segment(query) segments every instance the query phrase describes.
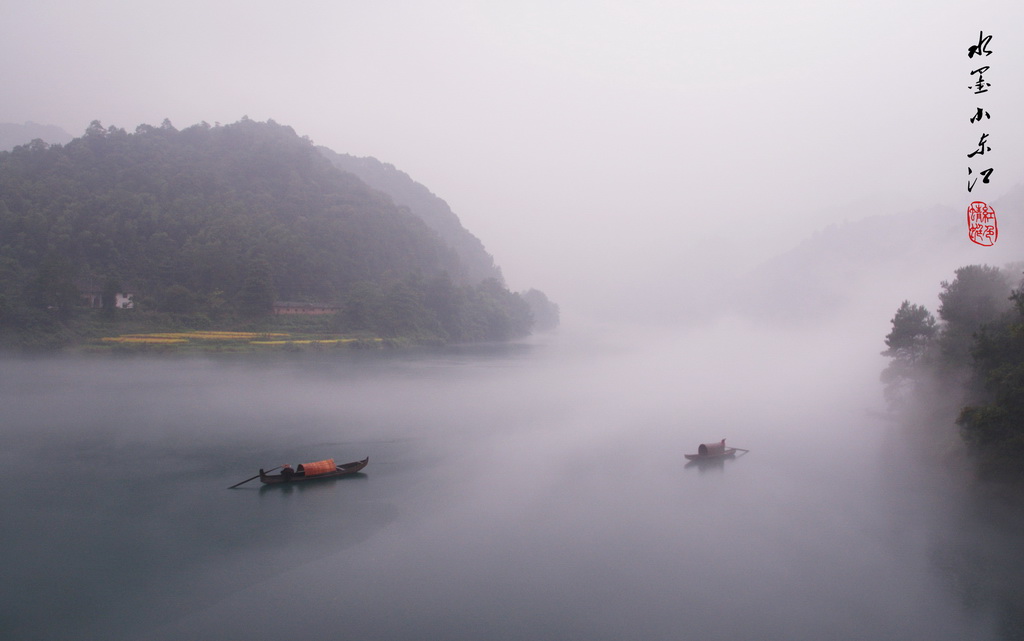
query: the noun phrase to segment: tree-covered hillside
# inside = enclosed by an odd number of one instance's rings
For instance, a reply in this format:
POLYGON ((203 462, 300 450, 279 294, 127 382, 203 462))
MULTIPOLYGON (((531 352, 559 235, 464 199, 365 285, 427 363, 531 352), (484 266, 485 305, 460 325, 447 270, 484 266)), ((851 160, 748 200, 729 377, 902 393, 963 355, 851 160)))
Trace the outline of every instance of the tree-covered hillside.
POLYGON ((368 185, 389 195, 396 204, 407 208, 430 227, 454 250, 465 267, 471 280, 480 281, 490 278, 503 280, 501 272, 479 239, 466 230, 445 201, 434 194, 425 186, 415 181, 407 174, 388 164, 371 157, 361 158, 335 152, 322 146, 319 150, 339 169, 356 175, 368 185))
POLYGON ((141 125, 133 133, 94 122, 81 137, 61 146, 37 141, 0 154, 0 326, 15 330, 67 321, 79 312, 83 293, 98 292, 107 299, 120 290, 133 293, 138 313, 197 315, 222 321, 268 315, 275 301, 314 302, 336 306, 338 330, 361 329, 392 335, 420 335, 442 340, 500 340, 529 333, 532 320, 527 303, 497 280, 475 281, 451 247, 419 218, 355 176, 336 168, 307 140, 284 125, 246 120, 224 126, 196 125, 179 131, 166 121, 159 127, 141 125))

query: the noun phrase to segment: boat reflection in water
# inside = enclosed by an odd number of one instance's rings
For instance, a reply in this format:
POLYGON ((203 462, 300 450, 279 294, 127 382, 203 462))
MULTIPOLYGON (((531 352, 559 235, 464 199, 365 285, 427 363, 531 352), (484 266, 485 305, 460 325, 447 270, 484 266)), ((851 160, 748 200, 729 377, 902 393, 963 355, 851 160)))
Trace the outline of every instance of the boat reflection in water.
MULTIPOLYGON (((335 487, 335 483, 331 483, 326 482, 266 484, 251 489, 258 489, 260 495, 285 495, 295 493, 315 493, 331 491, 335 487)), ((366 474, 361 472, 345 476, 345 485, 359 481, 368 481, 370 477, 366 474)))

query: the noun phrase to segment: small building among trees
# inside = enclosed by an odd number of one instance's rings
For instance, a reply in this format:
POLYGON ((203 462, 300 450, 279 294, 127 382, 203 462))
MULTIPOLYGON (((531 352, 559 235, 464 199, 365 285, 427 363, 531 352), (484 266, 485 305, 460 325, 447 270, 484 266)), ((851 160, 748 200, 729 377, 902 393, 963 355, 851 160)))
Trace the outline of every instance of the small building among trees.
MULTIPOLYGON (((134 294, 129 292, 112 292, 106 295, 113 296, 113 307, 117 309, 134 309, 134 294)), ((104 292, 96 291, 84 291, 81 295, 86 306, 92 308, 103 308, 104 292)))

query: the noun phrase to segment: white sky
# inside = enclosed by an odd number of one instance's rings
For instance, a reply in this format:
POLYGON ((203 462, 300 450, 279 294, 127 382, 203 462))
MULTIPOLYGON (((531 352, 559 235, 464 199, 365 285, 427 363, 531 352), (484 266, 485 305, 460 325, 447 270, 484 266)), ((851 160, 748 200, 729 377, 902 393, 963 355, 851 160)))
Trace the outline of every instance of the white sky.
POLYGON ((130 130, 168 118, 177 126, 271 118, 334 150, 392 163, 444 199, 496 258, 513 290, 537 287, 564 306, 678 274, 748 268, 833 222, 942 204, 961 210, 973 199, 995 200, 1024 178, 1024 3, 1018 2, 700 2, 472 2, 234 1, 158 3, 148 1, 0 0, 0 121, 57 124, 79 136, 93 119, 130 130), (967 194, 967 153, 976 147, 978 131, 967 120, 980 104, 989 110, 991 184, 967 194), (993 34, 989 92, 982 103, 968 88, 976 61, 965 54, 981 30, 993 34))

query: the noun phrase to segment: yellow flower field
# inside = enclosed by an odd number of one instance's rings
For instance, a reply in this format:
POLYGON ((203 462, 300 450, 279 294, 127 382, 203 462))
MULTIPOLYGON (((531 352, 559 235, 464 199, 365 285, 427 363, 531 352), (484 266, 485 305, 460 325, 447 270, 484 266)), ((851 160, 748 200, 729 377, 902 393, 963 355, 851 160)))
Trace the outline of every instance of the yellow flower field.
POLYGON ((193 332, 170 332, 135 334, 127 334, 99 339, 104 343, 131 344, 176 344, 194 342, 225 341, 234 341, 261 346, 284 345, 336 345, 355 342, 359 340, 377 342, 382 342, 380 338, 359 339, 355 338, 293 338, 290 333, 270 332, 199 331, 193 332))
POLYGON ((179 338, 137 335, 126 335, 115 337, 105 337, 101 339, 102 341, 116 343, 139 343, 162 344, 183 343, 188 342, 187 339, 179 338))
POLYGON ((337 344, 343 342, 350 342, 356 339, 300 339, 298 340, 256 340, 250 341, 250 344, 257 345, 265 345, 304 344, 337 344))
POLYGON ((209 331, 199 331, 195 332, 174 332, 162 333, 128 334, 115 337, 105 337, 102 341, 115 342, 186 342, 190 340, 251 341, 258 338, 269 338, 286 337, 290 334, 282 333, 209 331))

